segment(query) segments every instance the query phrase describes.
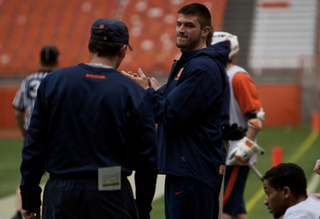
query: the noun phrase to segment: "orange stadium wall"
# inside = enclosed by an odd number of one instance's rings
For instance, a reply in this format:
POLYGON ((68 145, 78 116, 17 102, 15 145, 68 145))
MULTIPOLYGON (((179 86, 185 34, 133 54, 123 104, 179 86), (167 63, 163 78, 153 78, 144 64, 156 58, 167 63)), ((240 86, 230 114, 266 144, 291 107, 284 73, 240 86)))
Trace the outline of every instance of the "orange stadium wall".
MULTIPOLYGON (((282 126, 289 125, 296 126, 301 124, 301 88, 297 85, 291 85, 283 84, 277 85, 269 84, 267 85, 257 85, 257 89, 259 97, 261 100, 264 110, 266 113, 266 119, 263 126, 282 126)), ((12 106, 12 102, 15 95, 19 87, 18 84, 14 86, 8 86, 0 87, 1 106, 0 109, 0 128, 16 128, 16 123, 14 117, 14 110, 12 106)))
POLYGON ((1 97, 0 106, 1 104, 0 111, 0 128, 12 128, 17 127, 16 122, 14 118, 14 110, 12 106, 12 102, 18 89, 19 89, 19 85, 14 85, 16 86, 6 86, 0 87, 0 99, 1 97))
POLYGON ((264 126, 284 126, 288 125, 297 126, 301 124, 301 89, 300 85, 294 84, 271 84, 265 85, 259 84, 255 87, 257 87, 257 91, 263 107, 266 114, 265 119, 264 126))

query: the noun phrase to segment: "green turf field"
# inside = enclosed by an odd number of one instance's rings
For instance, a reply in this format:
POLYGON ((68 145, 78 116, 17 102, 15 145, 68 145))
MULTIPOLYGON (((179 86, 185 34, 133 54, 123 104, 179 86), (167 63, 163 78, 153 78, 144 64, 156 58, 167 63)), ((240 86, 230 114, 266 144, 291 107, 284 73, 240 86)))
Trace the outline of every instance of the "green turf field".
MULTIPOLYGON (((263 174, 269 169, 271 168, 271 152, 273 147, 278 146, 283 148, 283 162, 293 162, 301 166, 304 170, 308 180, 311 178, 316 159, 320 159, 320 137, 317 137, 317 134, 312 134, 309 128, 304 127, 296 128, 287 127, 285 128, 264 128, 262 132, 259 133, 258 144, 265 149, 266 154, 258 156, 258 163, 255 165, 259 171, 263 174)), ((263 189, 261 180, 251 171, 246 185, 245 196, 245 200, 247 204, 250 203, 250 209, 248 209, 248 218, 255 219, 257 218, 262 219, 269 219, 273 218, 271 214, 269 214, 267 207, 263 204, 264 194, 259 196, 259 192, 263 189)), ((156 200, 153 204, 153 210, 151 214, 151 219, 164 219, 163 207, 164 199, 163 198, 156 200)))
MULTIPOLYGON (((293 128, 287 127, 285 128, 264 128, 260 134, 259 132, 258 144, 265 149, 265 155, 258 155, 258 163, 255 165, 259 171, 263 174, 271 167, 271 152, 273 147, 277 146, 283 148, 283 162, 293 162, 301 166, 304 170, 309 181, 313 173, 313 168, 317 159, 320 159, 320 138, 317 133, 312 133, 308 127, 293 128)), ((16 139, 0 140, 0 198, 14 193, 19 183, 20 178, 19 171, 19 167, 21 160, 21 156, 22 140, 16 139)), ((245 194, 245 200, 247 205, 248 215, 249 218, 256 218, 263 219, 272 218, 263 202, 264 194, 262 190, 262 183, 254 173, 250 173, 247 184, 245 194)), ((151 219, 164 219, 164 199, 161 198, 153 202, 153 210, 151 214, 151 219)), ((43 178, 46 180, 47 176, 43 178)))

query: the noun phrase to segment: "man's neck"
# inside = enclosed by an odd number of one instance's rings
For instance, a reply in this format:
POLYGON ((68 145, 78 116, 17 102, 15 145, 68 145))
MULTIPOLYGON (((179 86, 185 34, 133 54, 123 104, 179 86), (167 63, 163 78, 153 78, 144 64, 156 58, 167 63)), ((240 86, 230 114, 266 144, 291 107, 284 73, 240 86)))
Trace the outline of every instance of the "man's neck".
POLYGON ((116 68, 116 60, 112 59, 109 59, 105 57, 99 57, 96 55, 91 55, 91 59, 89 63, 92 64, 97 64, 102 65, 109 66, 113 68, 116 68))
POLYGON ((228 70, 232 67, 235 66, 233 63, 229 62, 227 62, 226 70, 228 70))
POLYGON ((202 49, 207 48, 206 43, 205 41, 201 41, 197 46, 191 48, 183 49, 185 48, 180 48, 182 52, 187 51, 193 51, 202 49))
POLYGON ((292 197, 292 198, 288 200, 288 208, 296 205, 300 203, 301 202, 305 201, 308 197, 306 196, 301 196, 297 198, 292 197))
POLYGON ((296 200, 296 204, 297 204, 306 200, 307 199, 307 195, 306 197, 304 196, 301 197, 296 200))
POLYGON ((49 72, 53 71, 57 69, 57 67, 50 67, 41 65, 40 70, 45 72, 49 72))

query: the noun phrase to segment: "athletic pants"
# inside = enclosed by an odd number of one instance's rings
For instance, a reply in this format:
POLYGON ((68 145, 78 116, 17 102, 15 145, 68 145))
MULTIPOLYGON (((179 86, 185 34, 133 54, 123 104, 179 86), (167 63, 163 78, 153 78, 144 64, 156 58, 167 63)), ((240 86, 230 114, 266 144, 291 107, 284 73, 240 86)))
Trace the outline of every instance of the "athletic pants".
POLYGON ((247 166, 226 166, 225 179, 224 190, 225 188, 224 195, 224 203, 223 212, 227 214, 231 215, 235 217, 239 214, 246 214, 244 199, 243 197, 245 186, 249 171, 249 167, 247 166))
POLYGON ((50 178, 45 186, 42 218, 47 219, 71 219, 106 218, 129 219, 136 219, 138 218, 132 191, 131 186, 127 178, 122 178, 121 190, 107 191, 98 191, 98 183, 96 179, 64 179, 50 178))
POLYGON ((182 177, 167 175, 165 182, 165 211, 166 219, 217 219, 219 212, 219 195, 214 193, 211 187, 204 183, 198 180, 192 178, 182 177))

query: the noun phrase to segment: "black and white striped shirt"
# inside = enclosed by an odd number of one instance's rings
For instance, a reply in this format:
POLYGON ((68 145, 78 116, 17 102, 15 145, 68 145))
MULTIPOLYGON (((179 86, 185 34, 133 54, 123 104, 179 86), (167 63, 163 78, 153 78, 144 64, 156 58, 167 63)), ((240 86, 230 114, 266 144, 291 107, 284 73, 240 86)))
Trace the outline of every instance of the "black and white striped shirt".
POLYGON ((34 106, 36 98, 38 88, 42 79, 50 72, 46 71, 40 71, 36 73, 34 73, 28 76, 23 80, 19 89, 17 92, 12 104, 14 108, 26 112, 26 114, 24 118, 24 128, 27 130, 28 127, 30 122, 31 116, 34 106))

